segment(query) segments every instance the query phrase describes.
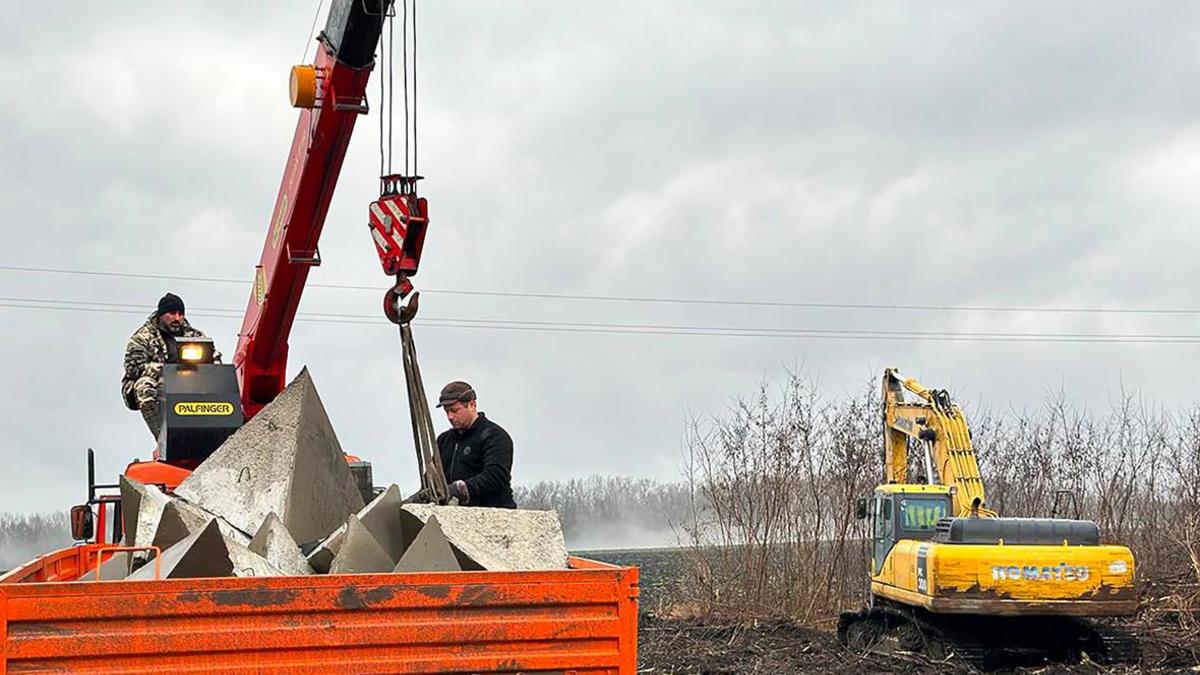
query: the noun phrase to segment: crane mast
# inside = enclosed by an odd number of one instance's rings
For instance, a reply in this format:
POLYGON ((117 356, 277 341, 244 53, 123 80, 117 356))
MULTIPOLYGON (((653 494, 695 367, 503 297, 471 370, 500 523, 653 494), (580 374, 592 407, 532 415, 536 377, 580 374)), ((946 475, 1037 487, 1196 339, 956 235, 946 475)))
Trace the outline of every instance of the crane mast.
POLYGON ((392 0, 333 0, 313 64, 293 67, 291 85, 292 104, 301 110, 250 295, 234 358, 245 416, 250 418, 284 389, 290 333, 309 271, 321 263, 318 242, 356 120, 367 111, 366 90, 385 17, 392 6, 392 0))

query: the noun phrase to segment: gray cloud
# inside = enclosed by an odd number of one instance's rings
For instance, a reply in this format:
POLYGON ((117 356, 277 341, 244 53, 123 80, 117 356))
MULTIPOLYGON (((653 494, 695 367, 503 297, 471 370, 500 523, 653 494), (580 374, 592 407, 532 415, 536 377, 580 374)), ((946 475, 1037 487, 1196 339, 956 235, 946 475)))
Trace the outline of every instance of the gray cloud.
MULTIPOLYGON (((1192 3, 1030 3, 980 4, 627 2, 599 6, 509 1, 421 4, 421 167, 434 218, 418 287, 784 300, 1008 305, 1193 306, 1200 145, 1196 6, 1192 3)), ((279 2, 0 9, 5 25, 18 25, 0 59, 0 82, 11 98, 0 112, 0 227, 6 263, 246 279, 245 286, 0 273, 1 295, 152 304, 165 289, 176 290, 194 307, 244 308, 295 121, 285 98, 286 69, 301 56, 312 13, 279 2)), ((686 415, 721 411, 730 397, 798 363, 832 395, 850 392, 889 364, 997 406, 1023 405, 1062 385, 1090 405, 1103 406, 1123 381, 1170 406, 1195 400, 1188 364, 1195 345, 1018 344, 610 335, 453 329, 417 326, 427 383, 466 377, 481 391, 482 406, 518 440, 516 476, 522 482, 597 473, 674 478, 686 415)), ((0 309, 9 342, 2 363, 7 379, 2 510, 57 508, 82 495, 82 449, 94 446, 110 475, 150 448, 141 422, 122 408, 117 393, 121 349, 138 315, 0 309)), ((894 330, 1197 333, 1197 317, 849 311, 504 300, 428 293, 423 311, 429 317, 894 330)), ((396 335, 388 326, 296 324, 289 372, 309 364, 346 449, 373 459, 379 477, 414 482, 396 335)), ((361 119, 327 223, 316 282, 378 284, 379 292, 310 288, 301 311, 375 314, 386 282, 360 225, 377 186, 377 117, 361 119)), ((240 320, 195 318, 231 355, 240 320)))

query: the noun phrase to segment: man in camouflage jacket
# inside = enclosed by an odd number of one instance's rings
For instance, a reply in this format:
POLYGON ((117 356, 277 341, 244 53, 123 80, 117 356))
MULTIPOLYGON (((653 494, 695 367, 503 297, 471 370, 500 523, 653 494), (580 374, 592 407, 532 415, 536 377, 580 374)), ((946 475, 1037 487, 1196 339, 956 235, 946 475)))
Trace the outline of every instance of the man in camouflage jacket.
POLYGON ((128 340, 124 360, 124 372, 121 388, 123 398, 128 409, 140 411, 153 436, 157 439, 162 423, 159 395, 161 390, 163 364, 178 361, 178 349, 175 338, 188 337, 204 337, 202 332, 190 326, 185 317, 185 309, 182 299, 168 292, 159 302, 157 310, 146 321, 128 340))

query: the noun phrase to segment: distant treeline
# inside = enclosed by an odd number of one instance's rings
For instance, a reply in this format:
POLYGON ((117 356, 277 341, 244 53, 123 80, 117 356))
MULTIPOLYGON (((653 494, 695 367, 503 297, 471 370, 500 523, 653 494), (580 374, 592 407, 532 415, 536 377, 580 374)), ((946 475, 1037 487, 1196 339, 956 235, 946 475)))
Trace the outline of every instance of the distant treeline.
POLYGON ((685 484, 623 477, 593 476, 587 478, 545 482, 515 487, 515 498, 521 508, 558 510, 568 547, 573 550, 679 546, 685 542, 681 527, 690 518, 689 490, 685 484))
POLYGON ((25 562, 39 555, 70 545, 72 541, 70 536, 68 518, 65 512, 30 514, 0 513, 0 570, 6 570, 25 562))

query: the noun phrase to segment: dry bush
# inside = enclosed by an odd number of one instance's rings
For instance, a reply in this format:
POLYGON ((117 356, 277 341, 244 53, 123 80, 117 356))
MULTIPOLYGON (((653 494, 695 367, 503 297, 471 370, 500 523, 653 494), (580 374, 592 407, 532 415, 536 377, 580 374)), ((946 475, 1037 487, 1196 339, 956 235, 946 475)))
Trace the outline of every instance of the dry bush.
POLYGON ((853 513, 854 498, 868 493, 876 481, 879 450, 879 406, 873 394, 831 403, 820 400, 812 384, 793 373, 775 395, 765 383, 752 399, 737 399, 725 417, 706 421, 693 419, 686 445, 685 474, 692 496, 692 514, 687 526, 691 574, 685 578, 685 593, 707 610, 786 615, 805 621, 818 621, 861 599, 865 567, 861 528, 853 513))
MULTIPOLYGON (((785 616, 811 624, 827 624, 842 610, 862 603, 867 585, 864 534, 852 513, 854 498, 869 495, 882 475, 881 409, 875 382, 854 398, 823 399, 809 380, 791 373, 781 388, 763 384, 752 398, 735 400, 723 416, 694 420, 686 443, 685 470, 693 509, 686 530, 689 540, 688 573, 682 581, 683 596, 702 612, 785 616)), ((1098 415, 1071 405, 1064 394, 1050 396, 1038 410, 996 414, 976 406, 965 406, 991 505, 1003 515, 1077 517, 1097 521, 1106 540, 1130 545, 1138 561, 1138 583, 1145 589, 1160 583, 1164 609, 1152 620, 1172 622, 1178 633, 1195 635, 1198 603, 1194 587, 1200 576, 1200 407, 1176 413, 1149 404, 1134 394, 1124 393, 1109 409, 1098 415)), ((911 448, 912 476, 920 476, 921 448, 911 448)))

